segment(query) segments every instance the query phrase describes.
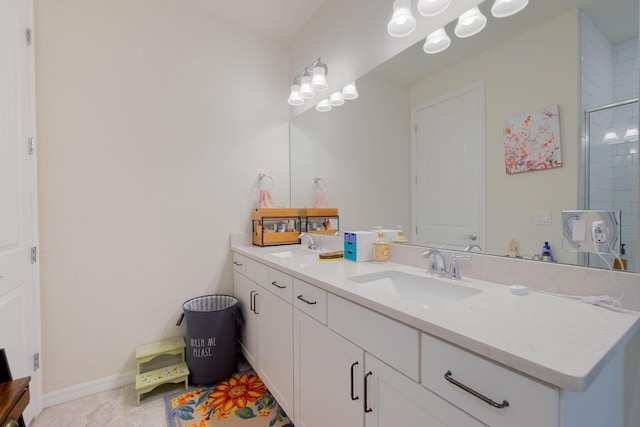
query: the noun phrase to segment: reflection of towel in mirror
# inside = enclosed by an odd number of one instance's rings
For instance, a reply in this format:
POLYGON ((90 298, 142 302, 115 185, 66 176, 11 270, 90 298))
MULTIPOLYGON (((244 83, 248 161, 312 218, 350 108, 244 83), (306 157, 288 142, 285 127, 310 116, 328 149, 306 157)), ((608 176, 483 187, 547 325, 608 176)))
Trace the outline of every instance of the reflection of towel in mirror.
POLYGON ((275 205, 269 190, 263 189, 261 189, 260 192, 259 197, 258 204, 260 208, 271 208, 275 206, 275 205))
POLYGON ((325 191, 317 191, 316 193, 315 208, 327 208, 328 204, 327 200, 326 193, 325 191))

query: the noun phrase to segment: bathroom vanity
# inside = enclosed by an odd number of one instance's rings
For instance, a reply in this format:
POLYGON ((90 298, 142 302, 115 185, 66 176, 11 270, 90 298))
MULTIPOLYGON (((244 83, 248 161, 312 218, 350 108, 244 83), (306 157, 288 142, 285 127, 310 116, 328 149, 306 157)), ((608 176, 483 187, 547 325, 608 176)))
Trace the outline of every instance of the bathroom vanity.
POLYGON ((246 322, 240 341, 243 354, 297 426, 311 427, 332 425, 357 426, 463 426, 522 427, 624 426, 624 346, 640 328, 640 317, 638 312, 610 310, 562 298, 532 292, 523 296, 510 294, 509 287, 467 278, 455 282, 449 279, 428 279, 423 269, 396 263, 380 264, 342 260, 320 261, 317 254, 297 245, 263 248, 233 241, 234 290, 246 322))

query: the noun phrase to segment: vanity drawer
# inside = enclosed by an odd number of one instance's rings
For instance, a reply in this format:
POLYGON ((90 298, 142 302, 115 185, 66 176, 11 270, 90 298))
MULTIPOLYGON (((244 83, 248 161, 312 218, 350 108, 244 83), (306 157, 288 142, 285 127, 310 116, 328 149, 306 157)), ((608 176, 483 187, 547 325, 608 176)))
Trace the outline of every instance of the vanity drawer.
POLYGON ((529 378, 426 334, 422 334, 422 384, 451 402, 463 410, 492 427, 554 427, 558 426, 559 390, 529 378), (471 389, 500 406, 507 402, 509 406, 498 408, 472 394, 471 389), (449 381, 455 381, 471 390, 467 391, 449 381))
POLYGON ((292 305, 293 299, 293 277, 276 269, 270 268, 269 277, 270 281, 270 285, 269 289, 273 294, 278 296, 292 305))
POLYGON ((295 298, 293 300, 294 306, 298 309, 324 324, 327 325, 327 292, 317 287, 295 278, 293 280, 294 294, 295 298))
POLYGON ((245 275, 254 282, 266 289, 269 289, 270 285, 269 280, 269 267, 254 260, 246 257, 245 268, 245 275))
POLYGON ((339 297, 330 294, 328 301, 328 325, 332 329, 365 350, 414 380, 419 382, 419 332, 415 329, 339 297))
POLYGON ((235 253, 233 253, 233 263, 234 271, 239 272, 237 273, 244 274, 245 272, 245 266, 246 260, 245 256, 235 253))

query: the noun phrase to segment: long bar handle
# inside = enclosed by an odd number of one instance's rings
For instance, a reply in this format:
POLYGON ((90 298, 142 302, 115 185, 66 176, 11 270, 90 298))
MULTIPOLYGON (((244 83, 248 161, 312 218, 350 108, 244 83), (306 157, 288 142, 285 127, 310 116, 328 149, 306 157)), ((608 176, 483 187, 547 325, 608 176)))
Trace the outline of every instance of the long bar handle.
POLYGON ((272 281, 271 284, 280 289, 285 289, 286 287, 286 285, 284 286, 277 284, 277 281, 272 281))
POLYGON ((354 396, 354 387, 355 389, 354 380, 354 368, 359 364, 358 360, 351 365, 350 373, 351 375, 351 399, 354 400, 359 400, 359 396, 354 396))
POLYGON ((368 402, 368 390, 367 392, 368 386, 368 377, 372 375, 372 374, 371 370, 365 375, 364 380, 364 413, 368 413, 372 412, 372 408, 369 407, 368 402))
POLYGON ((260 313, 257 311, 256 298, 259 294, 255 291, 251 291, 252 297, 252 303, 253 307, 252 311, 257 315, 260 313))
POLYGON ((298 299, 310 305, 314 305, 318 303, 315 301, 310 301, 304 298, 303 295, 298 295, 297 298, 298 299))
POLYGON ((500 409, 505 408, 509 406, 509 402, 505 400, 501 403, 496 402, 489 398, 483 395, 462 383, 454 379, 450 370, 444 374, 444 378, 449 382, 469 393, 483 401, 488 404, 496 408, 500 409))
POLYGON ((237 266, 242 266, 243 264, 236 261, 233 261, 233 264, 237 266))

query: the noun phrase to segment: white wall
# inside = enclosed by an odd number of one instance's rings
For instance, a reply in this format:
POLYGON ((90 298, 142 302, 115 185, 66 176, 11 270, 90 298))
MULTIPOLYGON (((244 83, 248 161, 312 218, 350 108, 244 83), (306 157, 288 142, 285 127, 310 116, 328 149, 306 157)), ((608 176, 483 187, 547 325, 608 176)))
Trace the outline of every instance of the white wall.
POLYGON ((219 21, 196 10, 187 9, 180 0, 118 0, 100 1, 68 0, 36 0, 36 70, 39 149, 39 181, 44 395, 94 380, 135 370, 134 349, 138 344, 184 334, 184 327, 175 327, 184 300, 207 293, 232 293, 232 271, 229 255, 229 232, 250 232, 250 210, 257 200, 256 181, 259 171, 271 175, 275 179, 274 199, 288 206, 288 107, 285 101, 288 88, 288 46, 219 21))
POLYGON ((410 140, 410 116, 408 87, 370 74, 358 81, 359 98, 325 113, 309 110, 291 121, 291 198, 293 206, 312 207, 314 200, 311 183, 314 176, 322 177, 327 185, 328 204, 339 208, 340 220, 340 229, 346 231, 369 230, 378 225, 389 229, 401 224, 407 231, 410 225, 411 198, 409 182, 411 169, 410 140))
POLYGON ((573 10, 430 77, 411 87, 411 106, 419 106, 481 80, 485 80, 486 146, 485 154, 486 190, 486 233, 490 237, 486 250, 493 254, 508 254, 509 239, 518 238, 520 254, 530 256, 541 251, 544 241, 549 241, 556 258, 563 262, 575 262, 575 254, 561 251, 561 210, 566 209, 577 209, 579 135, 579 118, 577 108, 579 96, 576 78, 579 62, 578 47, 578 12, 573 10), (564 165, 560 168, 509 175, 505 174, 503 137, 504 119, 534 111, 553 104, 558 104, 560 108, 562 158, 564 165), (552 211, 552 225, 534 225, 535 211, 552 211), (539 64, 548 64, 548 73, 540 73, 539 64))

